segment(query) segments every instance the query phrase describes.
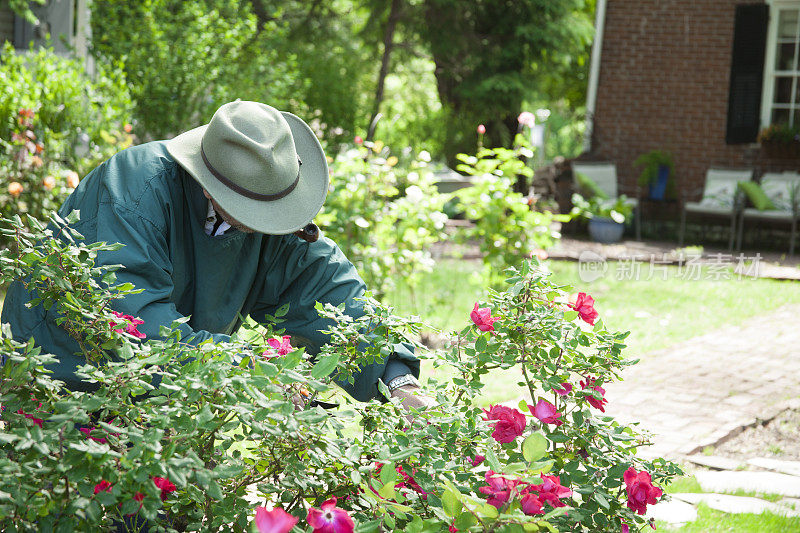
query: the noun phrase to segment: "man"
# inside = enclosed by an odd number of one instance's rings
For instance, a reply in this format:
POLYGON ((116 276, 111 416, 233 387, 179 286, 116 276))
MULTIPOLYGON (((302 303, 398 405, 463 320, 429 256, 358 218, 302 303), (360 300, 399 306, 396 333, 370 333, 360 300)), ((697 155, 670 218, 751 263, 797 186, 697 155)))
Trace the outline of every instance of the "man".
MULTIPOLYGON (((329 339, 322 332, 330 324, 316 315, 315 302, 345 304, 346 313, 356 317, 364 313, 356 299, 366 290, 353 266, 330 239, 308 242, 293 234, 310 223, 323 204, 328 188, 328 170, 325 155, 313 131, 298 117, 257 102, 237 101, 221 106, 208 124, 184 133, 171 140, 147 143, 118 153, 87 175, 59 211, 62 216, 79 209, 80 221, 73 226, 90 242, 124 243, 123 249, 98 255, 98 264, 122 264, 117 281, 132 283, 143 291, 114 303, 117 311, 145 320, 138 329, 149 338, 159 337, 159 328, 187 315, 191 319, 180 326, 184 341, 196 344, 209 339, 224 342, 240 325, 239 314, 260 322, 284 304, 291 304, 283 324, 295 345, 302 344, 313 354, 329 339)), ((31 298, 18 281, 8 289, 1 321, 10 324, 15 339, 34 338, 38 345, 61 358, 53 376, 74 390, 90 390, 75 374, 76 366, 84 362, 77 345, 55 322, 55 306, 47 313, 39 306, 29 310, 25 305, 31 298)), ((408 345, 398 344, 388 360, 362 368, 353 385, 343 385, 346 391, 361 402, 378 396, 377 380, 381 379, 405 405, 420 407, 424 402, 416 394, 419 363, 408 345)))

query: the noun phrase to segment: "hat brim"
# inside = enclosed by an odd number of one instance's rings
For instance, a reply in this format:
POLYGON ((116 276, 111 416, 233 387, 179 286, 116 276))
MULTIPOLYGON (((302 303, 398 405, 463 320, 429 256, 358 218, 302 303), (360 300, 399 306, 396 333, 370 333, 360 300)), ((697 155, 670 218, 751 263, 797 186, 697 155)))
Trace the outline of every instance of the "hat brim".
POLYGON ((268 234, 288 234, 299 230, 311 222, 323 205, 328 190, 329 178, 326 157, 317 137, 306 123, 292 113, 280 112, 289 125, 294 141, 296 151, 302 163, 300 167, 300 177, 294 190, 279 200, 264 201, 248 198, 229 188, 215 177, 206 166, 201 155, 201 141, 208 126, 204 125, 181 134, 166 142, 167 150, 194 178, 225 211, 242 224, 258 232, 268 234))

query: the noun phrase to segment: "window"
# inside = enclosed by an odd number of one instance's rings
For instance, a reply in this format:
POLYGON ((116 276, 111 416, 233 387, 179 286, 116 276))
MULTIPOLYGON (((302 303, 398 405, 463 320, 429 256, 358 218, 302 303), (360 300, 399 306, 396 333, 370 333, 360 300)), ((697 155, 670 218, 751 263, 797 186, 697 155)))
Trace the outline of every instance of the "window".
POLYGON ((764 86, 761 117, 761 125, 777 124, 800 125, 800 1, 771 1, 764 79, 764 86))

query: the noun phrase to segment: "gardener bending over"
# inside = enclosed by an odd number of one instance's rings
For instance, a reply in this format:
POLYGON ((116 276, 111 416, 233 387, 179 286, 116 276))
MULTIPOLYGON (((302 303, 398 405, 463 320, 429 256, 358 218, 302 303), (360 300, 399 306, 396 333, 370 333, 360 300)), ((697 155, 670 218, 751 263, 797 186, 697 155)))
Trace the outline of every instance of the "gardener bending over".
MULTIPOLYGON (((238 101, 222 105, 210 122, 167 141, 151 142, 119 152, 88 175, 58 211, 63 216, 79 209, 81 219, 73 226, 90 242, 124 243, 121 251, 100 253, 97 264, 122 264, 117 280, 132 283, 143 291, 115 303, 117 311, 145 320, 138 328, 150 338, 159 337, 159 328, 187 315, 191 319, 180 326, 184 341, 196 344, 209 339, 224 343, 240 326, 239 314, 261 322, 285 303, 291 305, 282 325, 295 343, 305 344, 311 354, 329 339, 322 333, 330 324, 317 315, 314 302, 346 304, 346 313, 354 317, 362 315, 361 303, 353 300, 366 291, 354 267, 331 240, 323 238, 310 243, 294 234, 308 225, 323 205, 328 188, 328 170, 324 150, 308 125, 296 116, 257 102, 238 101)), ((91 390, 75 376, 76 365, 84 363, 77 343, 55 323, 55 306, 48 313, 40 306, 29 309, 25 305, 32 298, 18 281, 8 289, 1 322, 10 323, 14 337, 21 341, 33 337, 43 349, 60 357, 54 376, 73 390, 91 390)), ((352 385, 343 385, 349 394, 362 402, 378 396, 377 380, 381 379, 405 405, 421 407, 425 399, 414 394, 420 365, 409 345, 398 344, 388 360, 363 367, 352 385)))

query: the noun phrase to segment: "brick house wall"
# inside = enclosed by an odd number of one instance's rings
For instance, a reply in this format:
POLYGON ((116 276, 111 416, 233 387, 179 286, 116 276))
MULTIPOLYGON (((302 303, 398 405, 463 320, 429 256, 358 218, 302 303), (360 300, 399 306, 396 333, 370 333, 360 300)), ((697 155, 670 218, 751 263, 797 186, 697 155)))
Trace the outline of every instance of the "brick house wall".
MULTIPOLYGON (((633 166, 633 161, 641 154, 655 149, 668 150, 674 155, 678 190, 687 192, 702 188, 708 167, 753 167, 758 175, 766 171, 797 169, 797 162, 766 159, 756 143, 728 145, 725 141, 728 109, 728 99, 736 4, 755 4, 759 0, 608 0, 606 13, 591 150, 581 158, 616 162, 622 192, 634 189, 640 169, 633 166)), ((699 194, 692 194, 688 199, 698 199, 699 194)))

